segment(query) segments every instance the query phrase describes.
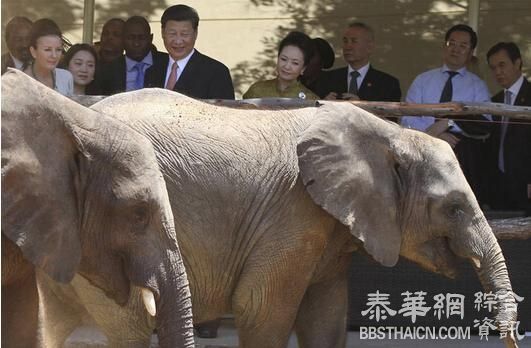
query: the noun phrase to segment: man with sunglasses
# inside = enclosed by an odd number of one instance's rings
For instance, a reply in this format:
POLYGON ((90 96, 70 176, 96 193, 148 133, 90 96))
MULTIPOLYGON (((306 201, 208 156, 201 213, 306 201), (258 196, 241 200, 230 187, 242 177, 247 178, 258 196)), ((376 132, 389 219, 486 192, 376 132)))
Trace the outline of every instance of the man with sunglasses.
MULTIPOLYGON (((467 25, 459 24, 450 28, 446 33, 443 48, 443 66, 422 73, 416 77, 409 89, 406 98, 406 102, 417 103, 470 102, 490 102, 490 97, 486 83, 476 75, 467 70, 467 64, 471 59, 477 43, 477 36, 473 29, 467 25)), ((476 121, 480 120, 486 122, 464 122, 460 120, 441 119, 437 120, 431 116, 408 116, 402 117, 401 122, 403 126, 420 130, 446 141, 454 150, 466 177, 480 202, 485 194, 480 186, 484 175, 484 163, 480 162, 481 154, 485 149, 484 140, 489 136, 490 116, 478 115, 476 121)))

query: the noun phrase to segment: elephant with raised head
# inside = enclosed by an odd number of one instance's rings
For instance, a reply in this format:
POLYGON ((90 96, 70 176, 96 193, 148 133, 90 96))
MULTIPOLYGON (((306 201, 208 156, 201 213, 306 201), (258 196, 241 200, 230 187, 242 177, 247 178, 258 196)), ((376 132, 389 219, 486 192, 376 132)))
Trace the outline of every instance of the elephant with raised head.
MULTIPOLYGON (((2 347, 60 346, 66 337, 79 323, 78 315, 91 313, 80 308, 60 307, 62 302, 70 302, 69 294, 58 290, 73 279, 74 275, 93 285, 117 304, 124 305, 129 301, 130 293, 141 294, 146 307, 155 320, 161 347, 193 347, 191 300, 188 282, 176 237, 172 213, 165 184, 151 144, 146 138, 115 119, 81 106, 21 73, 11 69, 2 78, 2 343, 2 347), (37 288, 36 273, 49 278, 57 287, 37 288), (39 317, 42 321, 40 343, 36 338, 39 317), (39 311, 38 295, 46 297, 39 311)), ((134 331, 118 333, 107 331, 110 345, 128 347, 148 341, 134 331)))
POLYGON ((195 323, 210 321, 230 311, 234 314, 241 346, 253 348, 286 347, 291 330, 295 329, 301 347, 345 347, 347 305, 347 267, 353 251, 363 247, 376 261, 392 267, 401 255, 432 271, 451 276, 456 272, 452 261, 458 256, 471 260, 486 290, 507 296, 499 303, 498 322, 516 320, 515 302, 502 252, 482 213, 450 147, 443 142, 420 132, 400 128, 349 104, 329 103, 321 107, 282 111, 237 109, 206 104, 168 91, 151 89, 112 96, 92 106, 93 110, 116 117, 149 138, 154 146, 159 164, 165 178, 176 224, 177 236, 190 282, 195 323))

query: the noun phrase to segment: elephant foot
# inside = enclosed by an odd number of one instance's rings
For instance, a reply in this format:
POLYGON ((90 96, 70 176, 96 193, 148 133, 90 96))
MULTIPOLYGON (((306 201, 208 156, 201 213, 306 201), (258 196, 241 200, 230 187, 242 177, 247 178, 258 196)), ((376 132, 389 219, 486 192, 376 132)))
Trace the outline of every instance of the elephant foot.
POLYGON ((217 332, 220 325, 220 318, 215 320, 200 323, 196 325, 194 325, 194 330, 196 335, 200 338, 216 338, 217 336, 217 332))

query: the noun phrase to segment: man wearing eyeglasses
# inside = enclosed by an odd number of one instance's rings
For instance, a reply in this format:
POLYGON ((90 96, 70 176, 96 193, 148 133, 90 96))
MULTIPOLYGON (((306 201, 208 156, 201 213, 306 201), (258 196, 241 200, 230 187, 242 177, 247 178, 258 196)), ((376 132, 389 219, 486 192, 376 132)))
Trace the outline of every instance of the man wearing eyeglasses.
MULTIPOLYGON (((413 103, 440 103, 453 101, 462 102, 490 102, 489 92, 486 83, 466 68, 467 63, 472 57, 473 52, 477 44, 477 36, 473 29, 467 25, 459 24, 450 28, 446 33, 442 51, 443 63, 441 67, 424 72, 417 76, 407 92, 406 101, 413 103)), ((486 121, 484 122, 463 122, 462 120, 436 119, 431 116, 403 116, 400 123, 406 127, 420 130, 446 141, 453 147, 464 173, 477 197, 481 201, 484 194, 480 186, 484 172, 483 164, 479 160, 484 149, 484 140, 488 137, 490 116, 478 115, 476 121, 486 121)))
POLYGON ((156 87, 165 88, 176 91, 194 98, 207 99, 234 99, 234 90, 230 73, 227 67, 218 61, 202 54, 194 48, 198 33, 199 16, 194 8, 180 4, 169 7, 165 10, 161 18, 162 34, 164 45, 169 54, 161 64, 155 64, 145 71, 144 87, 156 87))

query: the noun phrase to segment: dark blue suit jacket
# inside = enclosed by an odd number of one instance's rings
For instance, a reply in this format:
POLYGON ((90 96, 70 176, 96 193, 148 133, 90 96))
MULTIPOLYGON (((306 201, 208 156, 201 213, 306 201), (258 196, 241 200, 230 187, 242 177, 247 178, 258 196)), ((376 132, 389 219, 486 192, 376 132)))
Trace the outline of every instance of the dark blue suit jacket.
MULTIPOLYGON (((178 80, 174 88, 175 91, 194 98, 201 99, 234 99, 234 90, 230 73, 228 68, 220 62, 200 53, 195 50, 178 80)), ((169 56, 166 53, 163 59, 146 70, 144 84, 145 87, 155 87, 164 88, 167 69, 169 62, 169 56)))
MULTIPOLYGON (((372 101, 392 101, 399 102, 401 98, 401 91, 398 79, 388 74, 373 68, 371 65, 361 85, 358 90, 358 95, 361 100, 372 101)), ((331 92, 335 92, 339 94, 347 93, 348 89, 347 78, 348 70, 347 66, 329 71, 323 73, 317 82, 315 88, 318 95, 323 98, 331 92)))
MULTIPOLYGON (((489 177, 496 178, 502 181, 499 185, 492 185, 491 187, 494 194, 490 202, 493 208, 502 209, 507 209, 530 210, 529 203, 527 196, 527 184, 531 184, 531 126, 527 120, 510 119, 507 128, 504 144, 504 174, 498 168, 498 158, 501 136, 501 129, 500 116, 492 116, 495 122, 489 139, 490 147, 489 166, 492 170, 489 177), (499 190, 500 186, 504 189, 499 190)), ((525 106, 531 106, 531 84, 524 76, 524 81, 516 98, 514 105, 525 106)), ((492 98, 492 102, 504 103, 504 91, 502 90, 492 98)))
MULTIPOLYGON (((123 92, 126 90, 126 79, 127 75, 126 66, 126 61, 125 56, 122 56, 103 66, 97 75, 96 80, 96 88, 101 95, 110 95, 123 92)), ((153 65, 160 64, 167 56, 164 52, 152 51, 153 65)), ((147 69, 144 74, 147 75, 147 69)))

